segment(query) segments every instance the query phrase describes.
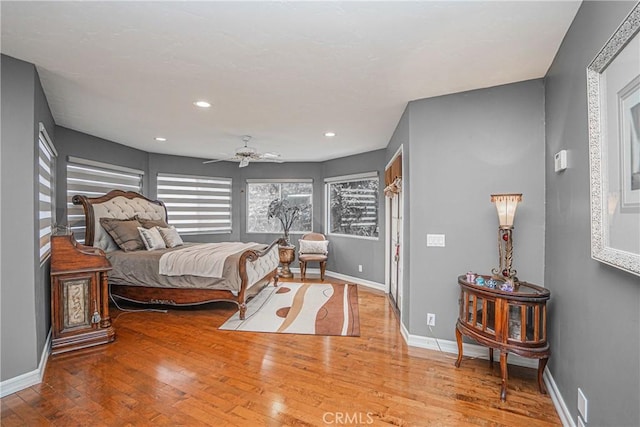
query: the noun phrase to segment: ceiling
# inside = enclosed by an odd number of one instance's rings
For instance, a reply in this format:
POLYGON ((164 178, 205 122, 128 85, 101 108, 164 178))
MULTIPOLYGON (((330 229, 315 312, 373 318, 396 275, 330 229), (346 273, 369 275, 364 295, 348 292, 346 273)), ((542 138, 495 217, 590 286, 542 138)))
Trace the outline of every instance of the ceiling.
POLYGON ((383 148, 387 145, 408 101, 541 77, 545 75, 581 1, 352 2, 1 2, 1 53, 36 64, 55 121, 59 125, 151 152, 209 158, 224 158, 242 144, 241 135, 253 135, 252 145, 260 151, 279 152, 286 161, 320 161, 383 148), (202 110, 192 104, 197 100, 208 100, 212 108, 202 110), (323 136, 328 130, 337 133, 333 139, 323 136), (167 138, 166 143, 153 140, 157 135, 167 138))

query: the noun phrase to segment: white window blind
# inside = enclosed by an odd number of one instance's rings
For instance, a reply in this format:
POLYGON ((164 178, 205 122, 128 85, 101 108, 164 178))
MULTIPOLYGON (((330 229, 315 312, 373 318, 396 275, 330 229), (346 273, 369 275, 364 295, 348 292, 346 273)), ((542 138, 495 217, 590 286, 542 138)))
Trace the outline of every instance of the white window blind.
POLYGON ((337 234, 370 238, 378 238, 378 193, 379 181, 376 173, 364 174, 326 179, 327 209, 327 228, 330 234, 337 234))
POLYGON ((51 238, 52 230, 55 220, 55 160, 57 154, 42 123, 40 123, 39 140, 38 172, 39 188, 38 194, 39 208, 39 232, 38 236, 39 244, 39 254, 40 262, 44 261, 49 255, 51 250, 51 238))
POLYGON ((91 197, 98 197, 116 189, 142 193, 143 171, 100 162, 77 158, 69 156, 67 164, 67 215, 68 225, 73 232, 76 240, 84 243, 85 233, 85 227, 84 214, 82 206, 73 205, 72 200, 73 196, 79 194, 91 197))
POLYGON ((231 216, 232 212, 231 198, 232 182, 231 178, 220 178, 159 173, 157 177, 157 197, 165 203, 169 218, 169 224, 174 225, 179 233, 193 234, 230 233, 232 228, 231 216))

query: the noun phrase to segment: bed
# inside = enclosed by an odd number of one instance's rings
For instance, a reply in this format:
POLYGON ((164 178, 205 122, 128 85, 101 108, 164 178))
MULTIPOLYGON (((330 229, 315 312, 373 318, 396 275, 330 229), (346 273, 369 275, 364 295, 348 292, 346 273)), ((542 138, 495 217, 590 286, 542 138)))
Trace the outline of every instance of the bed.
POLYGON ((229 255, 217 262, 217 271, 221 272, 220 277, 207 277, 187 274, 173 275, 159 274, 162 255, 184 257, 188 251, 215 250, 216 244, 205 244, 189 243, 173 248, 150 250, 143 249, 128 251, 122 250, 101 224, 101 219, 127 220, 137 218, 141 220, 167 222, 168 218, 166 208, 161 201, 151 200, 138 193, 114 190, 100 197, 73 196, 72 202, 84 208, 86 231, 84 244, 102 249, 113 267, 109 274, 110 293, 115 297, 137 303, 181 306, 223 301, 236 303, 239 309, 240 318, 244 319, 248 300, 259 293, 261 289, 272 281, 276 287, 278 280, 277 268, 279 263, 278 240, 270 244, 230 244, 226 246, 229 255), (237 247, 244 249, 231 253, 237 247))

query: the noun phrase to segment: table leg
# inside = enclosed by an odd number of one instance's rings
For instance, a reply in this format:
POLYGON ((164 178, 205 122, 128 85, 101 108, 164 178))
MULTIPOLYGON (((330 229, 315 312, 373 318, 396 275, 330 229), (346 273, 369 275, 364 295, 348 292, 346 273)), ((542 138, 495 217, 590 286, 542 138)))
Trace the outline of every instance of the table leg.
POLYGON ((507 364, 507 360, 508 352, 501 349, 500 358, 501 374, 502 378, 501 397, 501 401, 506 401, 507 387, 508 373, 507 364))
POLYGON ((548 358, 541 358, 543 359, 539 359, 538 368, 538 382, 539 390, 541 394, 547 394, 543 379, 543 375, 545 367, 548 361, 548 358))
POLYGON ((494 357, 494 350, 493 348, 489 348, 489 360, 491 369, 493 367, 494 357))
POLYGON ((458 357, 456 363, 455 361, 455 365, 458 369, 459 368, 463 355, 462 339, 462 335, 459 329, 456 326, 456 337, 458 349, 458 357))

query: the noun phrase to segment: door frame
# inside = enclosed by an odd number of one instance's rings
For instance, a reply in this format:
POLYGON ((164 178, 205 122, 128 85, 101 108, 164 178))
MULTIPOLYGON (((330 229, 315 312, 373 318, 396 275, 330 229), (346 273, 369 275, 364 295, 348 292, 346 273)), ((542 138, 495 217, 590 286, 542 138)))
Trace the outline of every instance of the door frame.
MULTIPOLYGON (((390 278, 391 270, 391 258, 393 249, 391 247, 391 235, 392 205, 391 200, 384 195, 385 199, 385 274, 385 293, 389 295, 391 284, 390 278)), ((404 237, 405 223, 404 200, 404 184, 398 202, 400 205, 400 210, 402 214, 400 241, 400 262, 403 262, 404 256, 404 237)), ((402 302, 404 281, 403 277, 399 277, 397 293, 398 297, 396 303, 399 313, 402 313, 402 302)), ((403 153, 403 144, 401 144, 395 153, 391 158, 385 167, 385 171, 392 164, 395 159, 403 153)), ((404 171, 404 164, 403 166, 403 182, 406 178, 404 171)), ((404 163, 404 155, 403 162, 404 163)))

